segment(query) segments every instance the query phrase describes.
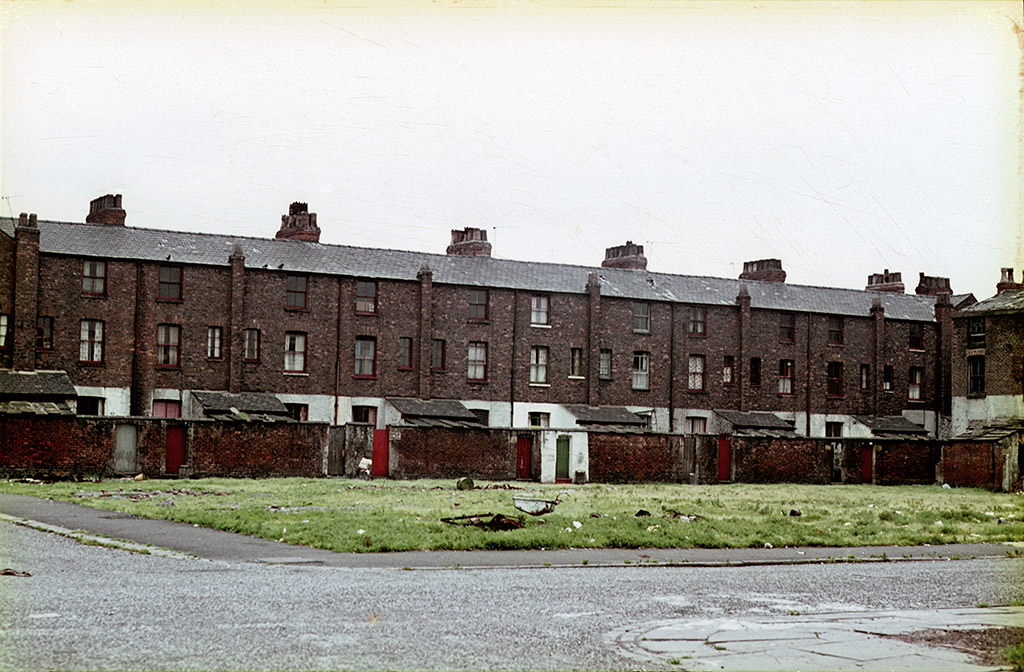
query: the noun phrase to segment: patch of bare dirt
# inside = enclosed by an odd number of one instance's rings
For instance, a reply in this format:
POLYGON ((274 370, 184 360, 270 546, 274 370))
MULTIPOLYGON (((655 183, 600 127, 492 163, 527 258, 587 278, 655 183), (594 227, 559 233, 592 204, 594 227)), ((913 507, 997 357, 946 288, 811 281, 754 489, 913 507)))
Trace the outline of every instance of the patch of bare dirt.
POLYGON ((969 654, 980 664, 994 666, 1007 665, 1003 652, 1009 647, 1024 643, 1024 627, 993 627, 982 629, 931 629, 892 636, 904 642, 932 646, 939 646, 956 650, 969 654))

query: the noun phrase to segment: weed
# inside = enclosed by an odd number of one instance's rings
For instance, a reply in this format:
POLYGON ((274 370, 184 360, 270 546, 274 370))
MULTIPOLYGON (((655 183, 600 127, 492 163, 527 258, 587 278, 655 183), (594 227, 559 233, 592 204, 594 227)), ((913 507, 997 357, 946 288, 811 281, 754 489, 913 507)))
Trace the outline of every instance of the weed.
POLYGON ((1004 651, 1004 656, 1014 672, 1024 672, 1024 642, 1015 646, 1011 646, 1004 651))

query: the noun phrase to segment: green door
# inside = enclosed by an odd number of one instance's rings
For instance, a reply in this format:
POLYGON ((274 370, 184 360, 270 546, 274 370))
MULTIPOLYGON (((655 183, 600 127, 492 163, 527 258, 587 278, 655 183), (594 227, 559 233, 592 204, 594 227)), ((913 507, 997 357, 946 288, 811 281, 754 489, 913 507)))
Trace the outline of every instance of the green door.
POLYGON ((556 480, 569 480, 570 437, 565 435, 557 436, 556 447, 556 461, 555 476, 556 480))

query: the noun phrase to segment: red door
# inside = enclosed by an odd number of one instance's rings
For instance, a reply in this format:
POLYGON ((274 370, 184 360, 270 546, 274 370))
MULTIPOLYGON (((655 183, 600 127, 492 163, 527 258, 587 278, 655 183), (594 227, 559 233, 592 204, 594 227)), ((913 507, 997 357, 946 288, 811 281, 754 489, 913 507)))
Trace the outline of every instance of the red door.
POLYGON ((861 475, 862 483, 872 483, 873 479, 873 448, 868 446, 861 447, 861 475))
POLYGON ((166 429, 166 447, 165 451, 166 473, 177 475, 181 466, 185 463, 185 429, 181 426, 168 426, 166 429))
POLYGON ((373 445, 371 475, 375 477, 384 477, 388 476, 389 445, 389 429, 377 430, 375 428, 373 438, 373 445))
POLYGON ((718 481, 729 481, 731 477, 731 446, 729 438, 725 435, 720 435, 718 443, 718 481))
POLYGON ((519 436, 517 439, 517 466, 516 470, 517 478, 522 479, 530 479, 532 476, 532 466, 531 462, 532 448, 532 437, 528 436, 519 436))

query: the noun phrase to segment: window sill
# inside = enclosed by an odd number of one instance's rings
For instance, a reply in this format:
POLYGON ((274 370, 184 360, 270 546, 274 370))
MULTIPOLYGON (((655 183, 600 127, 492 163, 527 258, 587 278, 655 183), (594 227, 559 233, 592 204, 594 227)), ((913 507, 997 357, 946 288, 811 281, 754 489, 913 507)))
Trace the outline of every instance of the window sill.
POLYGON ((215 363, 224 361, 224 359, 221 355, 221 357, 207 357, 207 361, 215 363))
POLYGON ((285 311, 290 312, 295 312, 300 313, 305 312, 309 312, 309 308, 307 307, 287 306, 287 304, 284 308, 285 311))
POLYGON ((829 342, 827 344, 828 346, 837 347, 841 347, 845 344, 843 343, 829 342))
POLYGON ((469 318, 467 321, 468 324, 483 325, 490 325, 490 319, 481 319, 469 318))
POLYGON ((81 296, 88 299, 104 299, 108 298, 108 295, 104 294, 82 293, 81 296))
POLYGON ((171 371, 176 371, 181 369, 181 365, 164 365, 158 364, 154 366, 156 370, 171 371))
POLYGON ((924 348, 919 348, 912 347, 908 348, 909 352, 916 353, 922 353, 926 352, 924 348))
POLYGON ((651 388, 641 388, 633 387, 632 386, 631 391, 636 392, 649 392, 651 388))
POLYGON ((184 303, 182 298, 159 298, 159 297, 155 299, 157 303, 176 304, 184 303))
POLYGON ((532 323, 531 322, 530 327, 544 329, 551 329, 553 325, 549 324, 544 324, 532 323))
POLYGON ((550 383, 546 383, 530 382, 529 385, 531 387, 544 388, 548 388, 551 386, 550 383))
POLYGON ((611 377, 599 377, 599 381, 604 382, 610 382, 614 379, 611 377))
POLYGON ((791 392, 787 393, 783 392, 778 392, 776 397, 783 398, 792 398, 796 396, 795 394, 791 392))
POLYGON ((243 362, 245 364, 255 365, 260 363, 260 360, 256 359, 244 359, 243 362))
POLYGON ((692 394, 707 394, 707 390, 705 389, 687 389, 687 393, 692 394))
POLYGON ((635 334, 646 335, 650 335, 650 330, 640 330, 634 329, 633 332, 635 334))
POLYGON ((288 376, 308 377, 310 373, 302 371, 283 371, 283 375, 288 376))
POLYGON ((467 379, 467 383, 470 385, 477 385, 477 386, 490 384, 487 379, 467 379))
POLYGON ((972 393, 968 393, 965 398, 972 399, 983 399, 987 397, 987 394, 983 392, 976 392, 972 393))
POLYGON ((375 316, 378 314, 377 311, 354 311, 354 314, 360 316, 375 316))
POLYGON ((396 369, 399 371, 414 371, 413 367, 409 366, 401 366, 396 369))
POLYGON ((587 378, 584 376, 575 376, 572 375, 568 376, 569 381, 570 380, 584 380, 587 378))
POLYGON ((100 367, 105 366, 105 362, 99 361, 95 362, 91 361, 79 361, 77 365, 84 367, 100 367))
POLYGON ((378 377, 375 375, 364 375, 354 374, 352 378, 359 380, 374 380, 378 377))

